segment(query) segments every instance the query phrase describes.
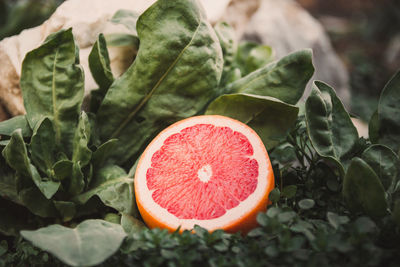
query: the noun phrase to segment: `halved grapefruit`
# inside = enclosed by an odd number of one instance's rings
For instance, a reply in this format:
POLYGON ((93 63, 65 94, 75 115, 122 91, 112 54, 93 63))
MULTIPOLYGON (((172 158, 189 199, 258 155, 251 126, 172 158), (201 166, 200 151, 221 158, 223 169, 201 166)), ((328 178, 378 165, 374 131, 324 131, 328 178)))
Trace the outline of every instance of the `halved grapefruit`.
POLYGON ((151 228, 158 227, 174 231, 180 226, 181 231, 199 225, 211 231, 218 229, 222 229, 229 232, 241 231, 245 233, 257 226, 256 217, 258 212, 267 210, 268 196, 274 185, 274 177, 268 154, 259 136, 248 126, 236 120, 227 117, 215 115, 206 115, 193 117, 180 121, 170 126, 160 133, 146 148, 139 161, 135 175, 135 187, 136 201, 141 215, 146 224, 151 228))

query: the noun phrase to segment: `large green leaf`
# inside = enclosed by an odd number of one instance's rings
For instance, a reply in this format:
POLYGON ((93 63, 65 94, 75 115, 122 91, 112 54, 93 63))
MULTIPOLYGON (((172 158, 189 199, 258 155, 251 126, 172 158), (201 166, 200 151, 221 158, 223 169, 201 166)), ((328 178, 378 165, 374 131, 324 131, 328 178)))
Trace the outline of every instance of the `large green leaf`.
POLYGON ((28 157, 28 153, 22 136, 21 129, 17 129, 11 136, 9 144, 4 148, 3 152, 3 156, 6 160, 9 166, 16 170, 18 174, 22 176, 31 178, 34 183, 47 199, 50 199, 57 191, 60 185, 60 182, 55 182, 47 178, 42 178, 38 172, 35 166, 30 163, 30 159, 28 157))
POLYGON ((22 135, 25 137, 30 137, 32 134, 32 130, 29 125, 25 115, 19 115, 5 121, 0 122, 0 135, 2 135, 11 136, 12 132, 13 132, 17 129, 21 129, 22 131, 22 135))
POLYGON ((372 145, 364 151, 361 157, 375 172, 380 179, 384 188, 390 192, 393 192, 395 185, 397 181, 399 172, 400 164, 399 157, 389 148, 385 146, 381 145, 372 145))
POLYGON ((338 164, 343 174, 344 171, 343 166, 343 157, 353 149, 357 142, 358 138, 358 133, 342 103, 331 87, 324 83, 316 81, 314 83, 312 91, 306 102, 306 108, 305 112, 307 125, 307 131, 313 146, 318 154, 321 156, 332 160, 338 164))
POLYGON ((99 34, 98 38, 93 46, 91 51, 89 55, 89 65, 92 75, 96 82, 99 86, 101 92, 104 96, 107 90, 114 80, 113 74, 112 74, 110 66, 110 61, 106 43, 106 41, 103 34, 99 34))
POLYGON ((137 216, 137 213, 133 188, 133 178, 128 178, 126 172, 121 168, 115 165, 104 167, 104 168, 98 171, 98 175, 96 176, 91 185, 90 190, 82 194, 75 196, 72 200, 78 204, 84 204, 90 200, 94 196, 98 196, 104 204, 113 208, 121 212, 137 216))
POLYGON ((20 82, 29 125, 34 128, 39 121, 44 117, 48 117, 52 119, 54 127, 56 144, 60 147, 63 147, 69 156, 72 150, 72 142, 76 125, 78 120, 84 93, 84 80, 82 68, 77 64, 79 61, 77 48, 75 44, 71 29, 66 30, 62 30, 48 37, 42 45, 28 53, 23 61, 21 78, 20 82))
POLYGON ((400 103, 400 71, 398 71, 391 79, 386 85, 381 94, 378 106, 378 127, 379 143, 386 145, 389 147, 399 155, 400 153, 400 103))
POLYGON ((264 67, 255 71, 240 79, 230 84, 226 87, 225 92, 230 93, 244 93, 275 97, 290 104, 296 104, 303 94, 307 83, 315 71, 312 62, 312 55, 311 50, 303 50, 292 53, 276 62, 271 63, 264 67))
POLYGON ((247 124, 258 133, 267 148, 270 149, 277 145, 297 119, 298 108, 292 105, 287 104, 275 98, 269 97, 246 94, 230 94, 228 95, 223 95, 214 100, 208 107, 205 113, 208 114, 214 114, 227 116, 238 120, 247 124))
POLYGON ((32 160, 36 165, 41 170, 48 175, 50 175, 52 167, 55 162, 56 145, 55 140, 55 134, 52 122, 49 118, 45 117, 44 119, 37 123, 32 136, 30 146, 32 160))
POLYGON ((91 135, 91 127, 88 116, 85 112, 82 112, 80 117, 78 126, 77 126, 73 140, 73 146, 72 161, 76 163, 80 162, 79 163, 81 167, 85 167, 90 161, 92 155, 92 151, 88 147, 91 135))
POLYGON ((21 204, 23 204, 22 203, 19 198, 18 194, 17 185, 17 178, 14 170, 8 167, 3 158, 1 158, 0 161, 0 197, 4 197, 16 203, 21 204))
POLYGON ((226 84, 231 75, 230 73, 235 70, 233 68, 234 56, 237 48, 237 44, 235 36, 235 31, 230 25, 225 22, 220 22, 215 25, 214 29, 221 45, 223 56, 224 63, 223 64, 223 71, 220 86, 226 84))
POLYGON ((24 205, 26 207, 34 214, 41 217, 58 217, 59 215, 56 208, 51 200, 47 199, 40 190, 36 187, 29 187, 27 188, 23 188, 19 193, 19 197, 24 205))
POLYGON ((99 264, 115 253, 121 245, 126 235, 121 225, 115 224, 102 220, 86 220, 73 229, 58 225, 52 225, 33 231, 21 231, 21 235, 28 240, 41 249, 51 253, 66 264, 73 266, 91 266, 99 264))
POLYGON ((350 209, 354 211, 364 212, 366 215, 374 217, 380 217, 386 215, 388 206, 385 196, 385 191, 383 186, 373 169, 362 159, 355 157, 351 162, 343 181, 343 196, 350 209))
POLYGON ((97 117, 97 123, 102 141, 106 141, 112 138, 118 138, 121 145, 114 149, 114 157, 121 164, 136 155, 158 131, 167 125, 183 118, 194 115, 200 111, 212 97, 216 96, 216 90, 220 79, 222 68, 222 51, 216 36, 197 1, 178 0, 176 1, 160 0, 143 13, 138 20, 137 29, 141 44, 137 57, 131 67, 118 79, 114 81, 107 93, 99 109, 97 117))

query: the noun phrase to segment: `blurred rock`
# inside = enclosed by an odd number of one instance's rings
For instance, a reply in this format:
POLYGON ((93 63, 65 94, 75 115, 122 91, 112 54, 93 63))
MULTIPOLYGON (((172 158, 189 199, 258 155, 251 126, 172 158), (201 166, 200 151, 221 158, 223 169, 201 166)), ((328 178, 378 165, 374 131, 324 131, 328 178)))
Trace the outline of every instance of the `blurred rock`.
POLYGON ((400 33, 392 38, 385 52, 385 62, 388 66, 391 71, 393 72, 397 71, 400 67, 400 33))
MULTIPOLYGON (((259 9, 250 20, 246 27, 243 38, 246 39, 269 45, 274 49, 278 58, 286 55, 291 52, 305 48, 311 48, 313 51, 313 60, 316 71, 312 80, 321 80, 329 84, 336 89, 337 93, 344 103, 348 106, 350 95, 348 85, 349 78, 347 70, 333 49, 329 39, 320 23, 298 4, 291 0, 262 0, 259 9)), ((305 97, 310 93, 310 86, 307 88, 305 97)))

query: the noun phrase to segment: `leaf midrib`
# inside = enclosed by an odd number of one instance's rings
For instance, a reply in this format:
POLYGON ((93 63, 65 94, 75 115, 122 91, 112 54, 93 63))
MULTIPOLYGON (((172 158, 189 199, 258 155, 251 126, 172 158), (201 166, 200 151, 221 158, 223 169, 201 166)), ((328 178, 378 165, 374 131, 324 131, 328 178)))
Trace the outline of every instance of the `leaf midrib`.
POLYGON ((61 135, 60 130, 59 121, 58 115, 59 117, 57 106, 56 90, 55 85, 56 81, 55 76, 56 78, 55 72, 56 74, 56 64, 59 52, 59 48, 58 50, 57 48, 53 63, 53 68, 52 87, 52 97, 54 125, 55 130, 56 134, 56 143, 59 144, 61 139, 61 135))
POLYGON ((156 90, 168 75, 178 62, 186 50, 192 43, 195 37, 196 36, 201 25, 201 21, 199 19, 198 24, 198 25, 191 39, 188 43, 182 50, 174 61, 167 70, 161 77, 155 85, 140 103, 136 107, 126 118, 121 124, 112 134, 110 138, 116 138, 126 126, 133 118, 139 111, 149 100, 156 90))

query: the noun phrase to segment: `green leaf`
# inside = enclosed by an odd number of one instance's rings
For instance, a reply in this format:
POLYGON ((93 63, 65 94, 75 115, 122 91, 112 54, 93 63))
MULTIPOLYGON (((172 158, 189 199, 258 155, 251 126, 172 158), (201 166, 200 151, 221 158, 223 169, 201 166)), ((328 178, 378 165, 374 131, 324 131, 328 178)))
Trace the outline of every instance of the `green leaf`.
POLYGON ((287 131, 293 126, 297 118, 298 108, 292 105, 287 104, 277 99, 270 97, 261 96, 246 94, 231 94, 227 95, 223 95, 214 100, 208 107, 205 114, 215 114, 227 116, 238 120, 248 125, 258 133, 267 148, 270 149, 277 145, 286 135, 287 131))
POLYGON ((313 208, 315 204, 315 201, 312 199, 303 199, 301 200, 300 200, 298 204, 301 209, 306 210, 313 208))
POLYGON ((221 45, 223 56, 224 63, 223 66, 223 72, 220 86, 226 84, 231 80, 232 80, 230 72, 232 71, 234 59, 235 52, 237 48, 237 44, 235 36, 235 32, 233 28, 229 24, 225 22, 218 22, 214 27, 215 32, 218 38, 221 45))
POLYGON ((63 159, 55 163, 52 168, 54 173, 54 178, 59 181, 61 181, 68 177, 69 177, 72 175, 73 163, 72 161, 63 159))
POLYGON ((72 33, 71 29, 67 30, 62 30, 48 37, 44 43, 39 47, 29 52, 23 61, 21 79, 20 83, 27 115, 26 116, 31 128, 35 127, 37 123, 45 117, 49 117, 52 121, 54 126, 56 145, 61 148, 70 156, 72 149, 72 142, 76 125, 78 120, 84 93, 84 80, 82 68, 77 64, 79 61, 77 50, 72 33))
POLYGON ((111 22, 118 24, 122 24, 123 25, 132 32, 136 34, 136 24, 139 17, 139 14, 136 13, 129 10, 120 9, 115 13, 111 19, 111 22))
POLYGON ((305 111, 307 126, 307 131, 313 146, 318 154, 323 157, 330 159, 337 163, 342 173, 344 173, 343 163, 344 161, 343 157, 352 150, 357 143, 358 139, 358 133, 342 103, 336 95, 334 90, 326 84, 316 81, 314 83, 312 91, 306 102, 306 111, 305 111))
POLYGON ((33 132, 30 145, 32 161, 39 167, 39 169, 48 175, 50 175, 50 171, 55 161, 56 146, 55 139, 55 134, 52 122, 49 118, 45 117, 43 120, 39 121, 36 126, 33 132))
POLYGON ((126 172, 118 166, 108 166, 99 172, 98 177, 94 180, 90 190, 82 194, 76 196, 71 200, 78 204, 83 204, 90 200, 93 196, 97 195, 104 204, 121 212, 132 215, 136 217, 138 214, 135 201, 133 186, 133 179, 126 176, 126 172))
POLYGON ((47 199, 50 199, 57 191, 60 185, 58 182, 54 182, 46 178, 41 178, 35 166, 31 164, 29 159, 27 150, 22 136, 21 129, 17 129, 11 136, 10 142, 4 149, 2 153, 8 164, 22 176, 30 178, 47 199))
POLYGON ((295 185, 287 185, 289 186, 285 186, 282 191, 282 196, 283 196, 289 199, 294 197, 296 196, 297 186, 295 185))
POLYGON ((76 207, 75 203, 67 201, 53 201, 55 207, 59 213, 62 217, 64 222, 72 220, 76 213, 76 207))
POLYGON ((234 61, 235 61, 235 66, 239 68, 242 75, 246 75, 250 73, 251 72, 247 70, 247 65, 246 63, 249 56, 251 50, 259 46, 260 45, 254 42, 243 41, 241 42, 240 42, 237 48, 234 61))
POLYGON ((30 166, 29 168, 30 163, 27 152, 26 146, 24 142, 21 129, 17 129, 12 133, 10 141, 3 150, 2 154, 6 161, 8 165, 21 174, 25 176, 30 177, 30 166))
POLYGON ((21 129, 22 133, 22 136, 26 137, 30 137, 32 134, 32 130, 29 125, 25 115, 20 115, 9 119, 5 121, 0 122, 0 135, 4 135, 9 136, 17 129, 21 129))
POLYGON ((314 68, 312 64, 312 55, 311 50, 304 50, 292 53, 276 62, 271 63, 264 67, 255 71, 240 79, 230 84, 226 87, 225 92, 230 93, 243 93, 274 97, 290 104, 296 104, 303 94, 305 89, 305 87, 314 72, 314 68))
POLYGON ((215 90, 219 82, 222 69, 222 52, 217 38, 200 7, 196 1, 179 0, 175 1, 159 0, 140 16, 137 25, 138 34, 141 44, 137 57, 129 69, 111 85, 99 109, 97 117, 97 124, 102 142, 116 137, 122 145, 114 149, 114 158, 121 164, 136 155, 150 140, 157 133, 167 125, 176 121, 196 114, 203 109, 207 102, 218 93, 215 90))
POLYGON ((130 215, 123 213, 121 219, 121 225, 126 233, 131 234, 135 233, 144 229, 145 227, 145 226, 142 221, 139 220, 135 218, 130 215))
POLYGON ((58 225, 52 225, 33 231, 21 231, 21 235, 25 238, 41 249, 51 253, 66 264, 73 266, 93 266, 101 263, 116 252, 121 245, 126 235, 124 231, 120 225, 111 223, 101 220, 86 220, 73 229, 58 225))
POLYGON ((55 207, 53 202, 45 197, 41 191, 36 187, 23 188, 19 193, 19 197, 24 205, 34 214, 38 216, 47 218, 48 217, 57 217, 58 213, 55 207))
POLYGON ((72 161, 75 163, 79 163, 81 168, 85 167, 90 161, 92 155, 92 151, 88 148, 88 144, 90 140, 91 132, 91 126, 87 114, 83 111, 82 111, 79 122, 78 126, 76 129, 73 141, 73 148, 72 161))
POLYGON ((2 196, 18 204, 22 204, 21 200, 19 199, 17 187, 17 178, 14 170, 9 167, 8 167, 3 158, 0 158, 0 196, 2 196))
POLYGON ((372 143, 378 143, 379 137, 379 123, 378 110, 376 110, 371 117, 369 122, 368 129, 369 134, 369 138, 372 143))
POLYGON ((398 71, 385 86, 381 94, 378 106, 378 125, 379 129, 378 133, 379 137, 379 143, 385 145, 389 147, 399 155, 400 153, 400 104, 400 71, 398 71))
POLYGON ((362 159, 355 157, 351 162, 343 181, 343 194, 344 198, 347 203, 350 210, 364 212, 366 215, 374 217, 381 217, 387 214, 388 205, 385 196, 385 191, 382 184, 372 168, 362 159))
POLYGON ((106 43, 108 47, 116 47, 127 46, 132 47, 136 52, 139 48, 139 39, 137 36, 130 34, 119 33, 115 33, 113 34, 109 34, 105 35, 105 37, 106 43))
POLYGON ((366 149, 363 153, 361 157, 374 171, 380 179, 381 182, 384 188, 390 192, 394 192, 394 188, 396 183, 399 172, 400 161, 397 155, 389 148, 385 146, 381 145, 373 145, 366 149))
POLYGON ((250 50, 248 56, 246 60, 246 68, 248 72, 249 73, 250 73, 256 70, 265 66, 269 63, 274 60, 274 54, 272 48, 269 46, 263 45, 259 45, 250 50))
POLYGON ((338 229, 340 225, 345 224, 349 222, 349 218, 346 216, 340 216, 337 214, 332 212, 328 212, 327 215, 328 222, 337 230, 338 229))
POLYGON ((93 46, 91 51, 89 55, 89 67, 93 77, 96 82, 99 86, 101 92, 104 97, 108 89, 114 80, 113 74, 112 74, 110 65, 110 61, 106 43, 106 41, 103 34, 99 34, 98 38, 93 46))
POLYGON ((269 195, 269 200, 273 203, 277 203, 279 201, 281 193, 279 189, 280 188, 275 188, 272 190, 271 191, 269 195))
POLYGON ((70 179, 64 181, 69 185, 68 187, 68 193, 74 196, 79 194, 83 192, 85 185, 84 176, 82 172, 81 167, 79 162, 74 162, 72 166, 72 173, 70 179))
POLYGON ((93 152, 92 157, 92 163, 95 170, 99 169, 105 165, 107 158, 111 155, 114 148, 117 145, 118 141, 117 139, 111 139, 99 146, 96 151, 93 152))

